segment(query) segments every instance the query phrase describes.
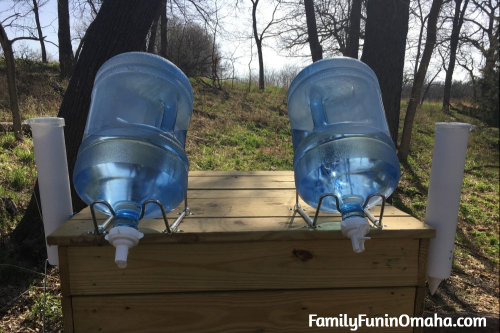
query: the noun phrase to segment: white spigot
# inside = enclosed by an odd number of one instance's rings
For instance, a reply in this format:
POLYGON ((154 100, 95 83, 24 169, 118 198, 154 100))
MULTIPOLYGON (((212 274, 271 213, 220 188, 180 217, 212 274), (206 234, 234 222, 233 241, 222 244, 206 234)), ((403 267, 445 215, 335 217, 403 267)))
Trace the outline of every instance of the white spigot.
POLYGON ((351 239, 354 253, 361 253, 365 251, 364 242, 372 238, 364 236, 370 231, 370 225, 367 219, 363 217, 353 217, 342 221, 341 226, 341 230, 343 235, 351 239))
POLYGON ((105 236, 105 239, 112 245, 116 248, 115 258, 115 262, 119 268, 127 268, 127 258, 129 249, 137 245, 140 239, 143 238, 144 234, 133 228, 124 226, 118 226, 120 227, 115 227, 110 230, 108 235, 105 236))

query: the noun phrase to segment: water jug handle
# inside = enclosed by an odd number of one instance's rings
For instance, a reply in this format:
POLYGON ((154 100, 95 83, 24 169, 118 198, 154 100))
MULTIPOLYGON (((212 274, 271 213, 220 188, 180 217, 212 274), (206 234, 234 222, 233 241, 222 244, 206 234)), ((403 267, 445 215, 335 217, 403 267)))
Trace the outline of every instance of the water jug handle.
POLYGON ((158 126, 161 128, 165 131, 168 131, 173 132, 175 128, 175 124, 177 119, 178 105, 177 101, 177 97, 175 96, 174 100, 176 101, 174 102, 161 101, 160 104, 163 109, 163 114, 161 122, 162 123, 158 126))
POLYGON ((312 87, 309 93, 309 97, 310 105, 311 112, 315 129, 322 127, 328 124, 327 116, 324 110, 323 105, 322 95, 318 87, 312 87))

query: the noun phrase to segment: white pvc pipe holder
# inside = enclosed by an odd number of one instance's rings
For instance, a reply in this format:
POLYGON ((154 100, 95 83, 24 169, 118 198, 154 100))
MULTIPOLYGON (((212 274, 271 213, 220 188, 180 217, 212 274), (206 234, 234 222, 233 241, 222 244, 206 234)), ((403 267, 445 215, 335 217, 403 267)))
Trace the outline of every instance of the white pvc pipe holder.
POLYGON ((425 223, 436 229, 436 238, 430 240, 427 267, 427 275, 430 291, 433 295, 442 280, 450 277, 452 265, 455 238, 465 163, 469 133, 475 126, 465 123, 435 123, 435 140, 429 186, 425 223))
MULTIPOLYGON (((64 129, 65 123, 63 118, 51 117, 42 117, 38 118, 32 118, 25 121, 26 124, 30 125, 33 138, 36 165, 41 202, 41 208, 43 219, 45 239, 63 223, 69 219, 73 213, 65 144, 64 135, 64 129)), ((46 244, 48 260, 51 265, 59 265, 58 252, 58 247, 46 244)))

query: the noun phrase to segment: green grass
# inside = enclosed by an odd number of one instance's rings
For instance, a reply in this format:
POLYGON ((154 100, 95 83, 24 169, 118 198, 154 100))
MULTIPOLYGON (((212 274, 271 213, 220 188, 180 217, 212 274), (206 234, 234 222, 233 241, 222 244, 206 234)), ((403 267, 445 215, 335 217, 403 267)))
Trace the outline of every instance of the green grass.
POLYGON ((273 87, 262 92, 254 89, 248 91, 246 85, 236 84, 234 88, 228 85, 224 87, 224 92, 216 91, 195 85, 195 95, 194 112, 188 135, 186 150, 190 163, 190 170, 291 170, 293 154, 290 131, 284 103, 286 96, 284 89, 273 87))

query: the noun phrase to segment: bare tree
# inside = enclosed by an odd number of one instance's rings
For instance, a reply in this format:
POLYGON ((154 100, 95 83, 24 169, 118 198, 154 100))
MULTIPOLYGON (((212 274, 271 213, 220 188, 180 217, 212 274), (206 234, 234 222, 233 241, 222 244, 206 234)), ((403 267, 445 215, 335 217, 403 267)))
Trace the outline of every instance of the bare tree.
POLYGON ((481 115, 480 118, 492 126, 498 127, 500 118, 499 101, 499 82, 498 78, 500 70, 499 65, 499 2, 495 0, 470 0, 473 4, 472 12, 463 20, 473 27, 469 32, 461 36, 462 40, 473 46, 481 53, 483 60, 483 65, 480 71, 482 77, 478 79, 481 96, 477 101, 481 115))
POLYGON ((419 31, 418 38, 416 42, 416 52, 414 60, 413 69, 413 78, 417 77, 418 68, 420 60, 422 47, 422 43, 425 30, 425 26, 428 18, 428 12, 425 16, 422 4, 422 0, 417 0, 416 2, 417 8, 410 7, 410 11, 413 17, 418 21, 419 25, 419 31))
POLYGON ((408 28, 409 16, 409 0, 396 1, 374 0, 367 1, 367 15, 364 45, 361 60, 371 67, 377 76, 380 86, 382 94, 382 98, 392 140, 396 145, 398 134, 401 96, 405 58, 405 51, 408 28))
POLYGON ((160 11, 160 56, 167 58, 167 29, 168 21, 166 11, 166 0, 161 0, 160 11))
MULTIPOLYGON (((346 51, 348 46, 350 33, 356 34, 357 33, 358 37, 353 36, 350 47, 355 48, 356 42, 359 48, 359 39, 363 37, 362 22, 364 18, 362 14, 362 0, 315 0, 314 5, 318 36, 319 41, 324 55, 346 55, 346 51), (359 21, 359 30, 356 25, 356 15, 359 21)), ((297 2, 285 2, 282 7, 286 9, 286 20, 284 25, 280 30, 280 44, 282 49, 288 50, 291 55, 295 55, 301 52, 308 43, 308 37, 306 19, 306 14, 302 7, 302 0, 297 2)), ((358 49, 356 49, 356 59, 357 57, 358 49)))
POLYGON ((450 39, 450 51, 448 68, 446 69, 446 73, 444 90, 442 106, 444 112, 449 112, 452 80, 453 75, 455 67, 457 50, 459 42, 459 35, 464 21, 464 17, 468 4, 469 0, 463 1, 463 7, 462 4, 462 0, 455 0, 455 9, 453 19, 453 25, 451 34, 450 39))
POLYGON ((147 52, 150 53, 155 53, 155 48, 157 33, 158 24, 162 13, 162 10, 167 8, 164 8, 163 4, 165 3, 162 1, 159 7, 156 12, 151 28, 150 36, 147 48, 147 52))
POLYGON ((248 86, 248 90, 250 93, 251 89, 252 79, 252 75, 251 64, 253 60, 253 41, 254 40, 250 39, 250 58, 248 64, 249 75, 248 86))
POLYGON ((47 62, 47 55, 45 45, 45 38, 43 35, 39 14, 40 8, 47 4, 48 0, 15 0, 11 2, 14 5, 6 11, 12 12, 16 19, 11 23, 10 28, 23 33, 23 37, 29 37, 30 39, 39 41, 41 58, 42 62, 47 62))
POLYGON ((11 40, 8 37, 4 28, 5 27, 11 26, 20 15, 16 13, 1 21, 0 22, 0 44, 3 50, 5 58, 8 89, 11 113, 12 113, 13 125, 13 129, 16 140, 20 141, 24 140, 22 129, 21 120, 18 101, 16 82, 16 71, 13 51, 12 46, 13 43, 20 40, 38 40, 38 38, 32 37, 18 37, 11 40))
POLYGON ((440 65, 430 80, 428 79, 424 80, 424 84, 426 87, 424 91, 419 104, 422 106, 426 98, 429 91, 438 75, 439 75, 441 71, 441 67, 440 65))
POLYGON ((35 17, 35 21, 36 25, 41 48, 42 62, 46 63, 47 61, 47 56, 45 46, 44 37, 42 32, 42 28, 39 17, 39 7, 44 4, 41 4, 41 1, 37 0, 32 0, 33 6, 33 12, 35 17))
POLYGON ((58 0, 58 21, 59 25, 58 28, 59 50, 59 55, 60 73, 62 77, 68 77, 72 75, 73 69, 74 56, 73 54, 71 42, 70 24, 69 17, 69 5, 68 0, 58 0))
POLYGON ((306 15, 308 38, 310 48, 313 62, 323 59, 322 52, 322 48, 319 42, 317 28, 315 13, 314 8, 314 4, 313 0, 304 0, 305 11, 306 15))
POLYGON ((252 24, 253 36, 257 49, 258 58, 259 64, 259 89, 264 91, 264 64, 262 48, 263 39, 270 36, 266 34, 272 26, 282 21, 276 19, 276 15, 277 11, 281 4, 281 0, 275 0, 273 7, 272 18, 267 24, 261 31, 260 33, 258 32, 257 21, 257 11, 258 5, 260 0, 250 0, 252 3, 252 24))
POLYGON ((443 0, 433 0, 433 2, 428 17, 426 42, 421 61, 418 70, 417 75, 414 80, 412 88, 411 96, 409 101, 405 118, 401 142, 399 149, 399 156, 402 161, 406 161, 409 154, 413 123, 417 107, 419 103, 423 85, 436 41, 437 31, 437 22, 443 0))
POLYGON ((72 0, 71 2, 72 6, 71 11, 75 14, 79 13, 78 21, 73 26, 74 37, 73 35, 71 40, 80 40, 79 44, 75 52, 74 57, 73 63, 77 62, 83 45, 85 41, 85 34, 88 29, 94 20, 102 4, 102 0, 72 0))
POLYGON ((470 80, 472 84, 473 92, 473 100, 476 101, 478 96, 477 89, 476 66, 474 58, 471 55, 472 52, 466 48, 462 47, 458 51, 456 60, 458 65, 464 69, 468 73, 470 80))
POLYGON ((349 26, 347 42, 346 49, 344 55, 350 57, 357 59, 358 57, 359 48, 360 28, 361 20, 362 4, 362 0, 352 0, 352 4, 350 12, 349 21, 349 26))
POLYGON ((21 126, 21 121, 18 103, 17 90, 16 85, 15 66, 14 57, 12 49, 12 41, 8 39, 7 35, 1 22, 0 23, 0 43, 3 49, 5 58, 7 73, 7 80, 9 93, 10 105, 12 115, 13 123, 13 127, 14 133, 16 140, 22 141, 24 139, 21 126))

